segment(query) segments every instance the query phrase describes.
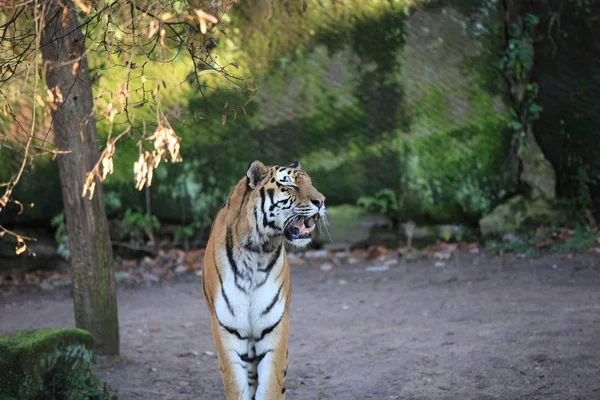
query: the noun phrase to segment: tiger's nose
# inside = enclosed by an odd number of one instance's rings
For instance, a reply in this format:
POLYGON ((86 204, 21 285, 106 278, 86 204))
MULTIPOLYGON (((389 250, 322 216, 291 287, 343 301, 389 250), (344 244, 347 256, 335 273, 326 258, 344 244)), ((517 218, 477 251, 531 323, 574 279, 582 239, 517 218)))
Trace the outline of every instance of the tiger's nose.
POLYGON ((311 203, 315 205, 316 207, 320 208, 323 206, 325 199, 326 198, 322 195, 320 194, 316 196, 315 196, 311 199, 311 203))

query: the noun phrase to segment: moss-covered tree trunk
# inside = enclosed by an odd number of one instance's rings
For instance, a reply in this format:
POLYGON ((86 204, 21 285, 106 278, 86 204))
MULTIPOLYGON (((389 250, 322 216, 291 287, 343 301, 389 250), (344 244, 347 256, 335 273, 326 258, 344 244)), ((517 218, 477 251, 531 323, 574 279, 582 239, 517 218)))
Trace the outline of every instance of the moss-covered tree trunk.
POLYGON ((51 0, 45 3, 46 9, 41 45, 45 68, 47 85, 55 94, 57 108, 53 112, 53 127, 57 148, 72 152, 58 157, 61 186, 69 237, 73 283, 73 291, 76 326, 90 332, 94 338, 94 349, 97 354, 119 354, 119 338, 117 305, 112 252, 105 209, 102 185, 97 181, 93 199, 83 198, 82 193, 86 172, 91 170, 99 156, 96 140, 96 126, 87 60, 85 56, 84 37, 78 25, 72 0, 51 0), (58 94, 62 94, 62 103, 58 94))

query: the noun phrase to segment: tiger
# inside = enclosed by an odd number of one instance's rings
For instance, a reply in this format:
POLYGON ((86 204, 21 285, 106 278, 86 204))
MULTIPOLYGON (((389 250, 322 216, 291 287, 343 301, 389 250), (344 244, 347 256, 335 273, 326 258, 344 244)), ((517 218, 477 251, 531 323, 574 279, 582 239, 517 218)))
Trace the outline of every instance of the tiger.
POLYGON ((284 400, 286 395, 285 383, 288 365, 289 306, 291 297, 290 271, 285 243, 304 249, 312 242, 311 235, 319 219, 326 217, 325 198, 313 185, 310 177, 296 161, 288 166, 267 166, 257 159, 248 166, 246 174, 233 189, 214 220, 205 251, 202 278, 203 294, 210 315, 212 336, 216 346, 226 400, 284 400))

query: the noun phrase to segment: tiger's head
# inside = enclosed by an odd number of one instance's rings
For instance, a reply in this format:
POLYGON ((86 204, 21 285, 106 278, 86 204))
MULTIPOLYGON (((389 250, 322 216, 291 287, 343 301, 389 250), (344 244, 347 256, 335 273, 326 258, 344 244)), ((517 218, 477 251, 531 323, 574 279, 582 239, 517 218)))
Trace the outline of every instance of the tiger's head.
POLYGON ((300 166, 298 161, 286 167, 276 166, 266 166, 261 162, 257 160, 251 163, 247 171, 246 177, 247 191, 251 199, 248 203, 248 219, 256 225, 256 235, 263 239, 283 236, 290 244, 300 247, 307 246, 311 241, 311 234, 315 228, 316 220, 325 217, 325 197, 313 186, 311 178, 300 166))

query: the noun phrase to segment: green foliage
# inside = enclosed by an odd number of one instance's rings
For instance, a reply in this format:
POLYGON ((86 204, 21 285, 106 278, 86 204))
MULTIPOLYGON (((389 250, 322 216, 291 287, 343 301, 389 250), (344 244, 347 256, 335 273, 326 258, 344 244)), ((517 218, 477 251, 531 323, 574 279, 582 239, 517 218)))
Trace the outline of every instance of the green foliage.
POLYGON ((93 338, 88 332, 78 329, 60 328, 56 329, 22 330, 12 332, 0 338, 0 367, 2 371, 0 375, 0 396, 11 396, 23 400, 41 400, 45 399, 66 400, 116 400, 117 396, 111 395, 106 385, 101 385, 99 379, 93 375, 91 368, 93 338))
POLYGON ((537 102, 539 88, 537 84, 530 82, 535 56, 534 44, 542 38, 536 34, 540 21, 537 15, 527 13, 522 18, 518 18, 508 27, 509 39, 503 55, 499 60, 499 70, 508 77, 513 95, 513 104, 509 126, 514 132, 515 147, 519 156, 524 156, 526 149, 525 145, 532 121, 538 120, 543 109, 537 102))
POLYGON ((153 215, 149 216, 145 213, 139 210, 127 209, 124 214, 122 220, 117 221, 119 234, 120 238, 128 237, 137 242, 143 242, 145 236, 150 237, 152 231, 160 228, 160 223, 157 217, 153 215))
POLYGON ((536 15, 530 14, 526 14, 523 19, 523 23, 513 23, 509 28, 509 32, 510 38, 504 54, 501 58, 499 64, 500 70, 510 75, 514 79, 519 81, 528 80, 530 71, 534 64, 534 55, 532 46, 535 41, 539 40, 535 33, 536 29, 539 24, 539 19, 536 15))
POLYGON ((407 152, 406 181, 402 192, 405 197, 412 194, 414 198, 408 202, 418 209, 414 211, 417 215, 434 215, 438 221, 449 222, 453 219, 474 222, 496 205, 512 190, 510 182, 503 176, 506 169, 506 155, 509 151, 510 139, 507 135, 502 135, 504 121, 500 119, 492 120, 482 126, 463 126, 448 132, 440 132, 411 143, 407 152))
POLYGON ((357 200, 357 204, 370 212, 375 212, 395 218, 400 208, 400 206, 396 192, 391 189, 382 189, 376 192, 374 196, 362 196, 357 200))
POLYGON ((536 235, 522 235, 516 236, 508 241, 490 241, 486 242, 486 251, 492 251, 501 253, 511 253, 524 254, 528 256, 538 257, 546 253, 561 253, 565 254, 577 251, 583 251, 594 247, 599 234, 598 231, 585 226, 578 226, 566 240, 555 240, 558 235, 557 231, 551 230, 545 233, 536 235))
MULTIPOLYGON (((180 225, 174 239, 183 242, 207 230, 230 189, 243 176, 249 162, 256 158, 270 164, 286 164, 298 158, 327 197, 328 205, 355 204, 404 220, 409 218, 421 223, 474 223, 516 190, 509 161, 512 145, 523 154, 522 138, 534 120, 536 135, 545 139, 544 151, 557 167, 571 212, 581 219, 583 208, 597 211, 600 172, 595 126, 594 91, 600 83, 597 64, 578 53, 580 46, 593 48, 589 0, 541 3, 539 15, 529 14, 509 29, 508 46, 504 41, 504 16, 500 0, 431 1, 418 14, 403 1, 345 1, 343 9, 330 0, 310 4, 306 13, 292 2, 269 8, 239 1, 229 13, 216 49, 220 60, 234 60, 240 65, 239 76, 252 76, 260 90, 244 112, 228 113, 226 125, 221 125, 221 113, 226 100, 230 107, 245 103, 248 97, 223 85, 208 73, 199 77, 203 93, 199 93, 190 77, 191 65, 181 56, 168 66, 146 66, 143 72, 150 85, 160 84, 161 103, 181 138, 182 164, 163 164, 156 170, 151 191, 153 219, 180 225), (566 15, 573 9, 585 18, 567 38, 560 35, 567 22, 545 14, 549 8, 566 15), (521 82, 522 102, 508 110, 506 77, 521 82), (548 87, 540 89, 527 78, 536 68, 544 68, 533 76, 544 76, 548 87), (539 31, 555 39, 560 59, 553 61, 550 40, 540 40, 539 31), (396 210, 391 199, 381 196, 387 190, 395 194, 396 210), (555 85, 555 76, 569 85, 555 85), (571 97, 586 100, 570 105, 571 97), (564 65, 569 76, 562 77, 564 65)), ((149 226, 141 210, 145 209, 145 194, 134 189, 130 170, 139 153, 136 141, 119 142, 114 159, 116 172, 105 181, 106 208, 122 236, 141 240, 149 226)), ((54 215, 60 211, 60 193, 56 171, 40 165, 20 188, 38 190, 17 198, 36 200, 35 214, 54 215)), ((128 69, 90 54, 98 110, 105 108, 128 69)), ((136 132, 153 129, 156 114, 147 105, 131 110, 136 132)), ((98 119, 100 141, 109 135, 108 119, 98 119)), ((131 83, 139 87, 141 76, 131 83)), ((0 157, 2 167, 9 162, 0 157)), ((141 100, 133 94, 132 103, 141 100)))
POLYGON ((58 245, 57 251, 64 259, 68 261, 70 257, 70 251, 68 234, 64 211, 54 217, 51 221, 51 225, 55 230, 55 239, 58 245))
POLYGON ((174 240, 179 243, 183 242, 186 240, 188 240, 194 236, 194 231, 200 227, 201 227, 199 223, 195 222, 192 224, 180 227, 176 230, 174 237, 174 240))

